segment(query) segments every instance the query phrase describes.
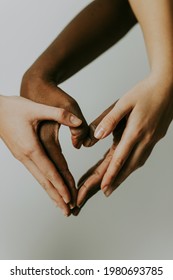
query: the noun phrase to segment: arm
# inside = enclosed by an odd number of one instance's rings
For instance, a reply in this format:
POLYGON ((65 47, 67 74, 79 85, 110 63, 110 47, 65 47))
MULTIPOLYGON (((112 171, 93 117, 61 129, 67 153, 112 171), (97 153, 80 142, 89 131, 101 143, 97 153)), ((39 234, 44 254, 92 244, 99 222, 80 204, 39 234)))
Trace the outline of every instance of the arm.
POLYGON ((139 0, 128 0, 139 22, 142 29, 148 53, 148 56, 151 68, 151 74, 157 79, 161 79, 165 84, 172 85, 173 75, 173 0, 139 0))
POLYGON ((55 40, 36 61, 26 74, 33 76, 47 79, 51 79, 58 84, 64 81, 81 69, 105 51, 117 42, 136 24, 136 20, 127 0, 95 0, 77 15, 58 36, 55 40))
POLYGON ((79 148, 81 145, 88 132, 87 125, 78 105, 74 99, 59 88, 57 88, 57 84, 59 84, 74 74, 114 44, 128 32, 135 24, 136 20, 131 10, 130 6, 126 0, 97 0, 93 2, 76 16, 47 49, 34 63, 24 75, 21 87, 21 95, 34 101, 45 104, 64 108, 76 115, 84 122, 77 130, 71 128, 72 139, 73 145, 79 148))
MULTIPOLYGON (((109 159, 109 163, 105 170, 102 168, 108 159, 104 159, 99 166, 94 167, 94 170, 90 170, 88 174, 84 175, 84 181, 80 187, 78 198, 78 205, 85 202, 95 185, 99 185, 107 197, 135 170, 143 165, 151 153, 156 143, 163 137, 164 137, 173 118, 173 0, 129 0, 131 6, 142 28, 146 43, 151 69, 149 76, 130 90, 121 98, 118 101, 98 125, 94 134, 97 139, 103 139, 112 132, 116 132, 117 126, 121 120, 126 119, 126 124, 121 136, 116 142, 116 146, 109 159)), ((86 143, 88 147, 95 143, 91 136, 91 142, 86 143)), ((117 139, 114 136, 114 141, 117 139)))
MULTIPOLYGON (((81 146, 89 131, 87 124, 77 103, 73 98, 56 86, 64 81, 89 63, 114 44, 129 31, 136 21, 129 4, 126 0, 95 0, 77 16, 76 16, 47 49, 33 64, 24 75, 21 87, 21 95, 34 101, 52 106, 63 108, 74 114, 83 121, 79 128, 70 128, 73 145, 77 148, 81 146)), ((74 189, 72 183, 70 183, 71 174, 66 165, 62 164, 61 159, 61 151, 57 146, 55 137, 56 133, 56 127, 54 123, 50 122, 45 122, 41 125, 40 132, 40 138, 45 150, 56 167, 60 172, 63 179, 69 187, 70 190, 74 189)), ((76 198, 76 193, 71 191, 73 205, 76 198)))

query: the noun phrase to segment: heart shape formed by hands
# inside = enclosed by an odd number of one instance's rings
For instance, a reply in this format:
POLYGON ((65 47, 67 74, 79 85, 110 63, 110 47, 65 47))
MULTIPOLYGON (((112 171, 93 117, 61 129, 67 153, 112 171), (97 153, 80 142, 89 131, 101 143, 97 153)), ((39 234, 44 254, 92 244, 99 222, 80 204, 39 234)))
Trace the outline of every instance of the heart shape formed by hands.
MULTIPOLYGON (((91 197, 100 190, 101 181, 106 171, 111 160, 112 156, 119 141, 124 127, 123 122, 116 128, 116 133, 114 133, 113 141, 112 145, 103 158, 88 170, 81 178, 78 183, 78 190, 75 186, 74 178, 69 169, 61 148, 58 135, 59 134, 60 124, 52 121, 44 121, 41 125, 39 130, 39 134, 40 140, 48 156, 55 165, 60 178, 60 184, 65 185, 68 190, 70 194, 71 199, 69 205, 69 209, 66 208, 66 216, 68 216, 72 213, 74 215, 78 215, 81 209, 87 201, 91 197)), ((94 133, 95 129, 100 122, 114 106, 114 104, 106 110, 96 119, 90 124, 89 129, 82 139, 79 128, 73 128, 72 135, 72 141, 78 149, 82 144, 87 147, 93 146, 98 140, 94 137, 94 133)), ((53 199, 60 208, 64 208, 64 204, 58 203, 57 199, 53 199)))

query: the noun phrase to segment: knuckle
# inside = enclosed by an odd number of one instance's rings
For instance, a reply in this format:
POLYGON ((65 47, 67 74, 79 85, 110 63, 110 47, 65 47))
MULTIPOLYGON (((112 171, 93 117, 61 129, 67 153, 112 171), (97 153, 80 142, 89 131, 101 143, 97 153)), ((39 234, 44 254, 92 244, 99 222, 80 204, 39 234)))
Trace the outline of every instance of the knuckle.
POLYGON ((93 173, 94 176, 100 178, 101 174, 98 168, 94 170, 93 173))
POLYGON ((23 151, 24 156, 27 157, 31 158, 32 156, 35 151, 36 150, 32 147, 27 147, 29 148, 25 148, 23 151))
POLYGON ((145 141, 146 145, 147 145, 153 142, 154 140, 154 132, 148 132, 145 137, 145 141))
POLYGON ((54 171, 50 171, 52 172, 47 172, 46 174, 46 178, 51 182, 55 181, 56 176, 56 172, 54 171))
POLYGON ((119 169, 123 166, 124 162, 124 159, 122 157, 118 157, 117 159, 116 157, 115 166, 118 170, 119 169))
POLYGON ((61 108, 58 110, 56 110, 56 114, 57 118, 62 119, 66 118, 67 114, 67 110, 63 109, 65 108, 61 108))
POLYGON ((64 109, 71 112, 71 111, 75 109, 76 110, 77 108, 77 111, 79 107, 77 101, 76 103, 76 99, 75 101, 71 96, 65 103, 64 105, 64 109))
POLYGON ((134 140, 137 140, 141 138, 143 134, 143 128, 141 127, 137 127, 133 132, 133 136, 132 136, 134 140))
POLYGON ((85 182, 84 183, 82 187, 84 188, 84 189, 86 193, 88 193, 90 189, 89 183, 87 181, 85 182))
POLYGON ((45 182, 47 181, 43 181, 39 183, 41 184, 41 185, 46 192, 48 192, 49 187, 47 183, 45 182))
POLYGON ((24 160, 24 155, 20 152, 14 152, 12 153, 14 157, 14 158, 21 162, 25 161, 24 160))

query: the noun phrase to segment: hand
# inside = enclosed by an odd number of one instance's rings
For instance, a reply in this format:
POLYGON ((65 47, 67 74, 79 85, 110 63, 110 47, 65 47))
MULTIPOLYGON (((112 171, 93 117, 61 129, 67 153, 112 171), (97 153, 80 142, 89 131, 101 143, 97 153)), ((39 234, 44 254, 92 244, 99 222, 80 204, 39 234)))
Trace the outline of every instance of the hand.
MULTIPOLYGON (((79 190, 78 191, 78 195, 77 202, 78 208, 76 207, 73 212, 74 215, 78 215, 82 207, 84 206, 88 199, 89 199, 100 190, 100 187, 102 179, 108 167, 114 152, 121 138, 122 133, 124 129, 126 121, 125 117, 119 124, 116 128, 113 133, 113 143, 110 148, 105 154, 101 160, 99 161, 86 172, 80 179, 78 183, 79 190)), ((93 146, 99 140, 94 137, 94 133, 95 129, 97 126, 106 115, 111 111, 115 104, 115 103, 112 105, 107 109, 95 120, 90 124, 90 134, 88 138, 84 143, 85 147, 93 146)))
POLYGON ((21 97, 8 97, 0 96, 0 136, 15 157, 22 162, 44 188, 48 194, 62 210, 67 217, 70 213, 69 206, 66 204, 70 202, 71 197, 68 189, 54 165, 48 158, 37 136, 37 130, 41 121, 46 119, 51 120, 57 123, 61 123, 68 126, 73 127, 79 126, 82 122, 78 118, 63 109, 50 107, 45 105, 38 104, 21 97))
MULTIPOLYGON (((76 127, 68 126, 70 127, 72 142, 75 148, 80 148, 89 130, 88 126, 76 101, 70 96, 59 88, 57 88, 56 83, 48 78, 39 77, 39 75, 33 75, 34 70, 29 70, 24 76, 21 87, 21 95, 34 101, 52 106, 62 108, 70 112, 78 117, 82 122, 80 126, 76 127)), ((40 140, 48 156, 58 171, 62 179, 68 188, 71 194, 70 207, 71 209, 75 207, 76 203, 77 191, 72 174, 70 172, 66 161, 62 153, 59 141, 58 140, 58 132, 60 127, 57 123, 50 121, 44 121, 40 126, 39 134, 40 140)))
POLYGON ((173 86, 160 79, 158 80, 151 76, 142 82, 141 82, 126 94, 117 102, 109 113, 105 116, 96 129, 94 135, 98 139, 102 139, 108 136, 112 132, 116 132, 117 127, 123 119, 125 122, 125 128, 120 133, 118 137, 115 135, 113 145, 102 161, 88 172, 80 181, 81 188, 80 188, 78 196, 78 205, 83 204, 96 186, 101 188, 107 197, 134 171, 145 163, 156 143, 165 135, 173 117, 173 100, 172 96, 173 92, 173 86))

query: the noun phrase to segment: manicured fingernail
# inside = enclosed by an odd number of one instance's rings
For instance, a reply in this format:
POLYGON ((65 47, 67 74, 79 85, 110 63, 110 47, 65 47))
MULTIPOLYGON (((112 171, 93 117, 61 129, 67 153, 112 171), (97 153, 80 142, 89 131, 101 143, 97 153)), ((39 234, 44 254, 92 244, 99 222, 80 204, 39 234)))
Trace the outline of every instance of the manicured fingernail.
POLYGON ((106 197, 109 197, 111 195, 112 191, 110 190, 108 190, 104 193, 106 197))
POLYGON ((102 138, 105 132, 105 130, 101 127, 99 127, 99 128, 95 130, 94 137, 98 139, 102 138))
POLYGON ((77 204, 77 207, 80 208, 84 205, 85 201, 83 201, 79 204, 77 204))
POLYGON ((76 207, 75 206, 74 204, 69 204, 70 209, 72 210, 76 207))
POLYGON ((63 197, 64 202, 67 204, 70 202, 70 199, 66 198, 63 197))
POLYGON ((111 192, 111 189, 110 191, 109 186, 105 186, 103 189, 103 191, 106 197, 110 196, 111 192))
POLYGON ((73 115, 71 115, 70 118, 70 122, 75 125, 79 125, 83 122, 75 116, 73 115))

